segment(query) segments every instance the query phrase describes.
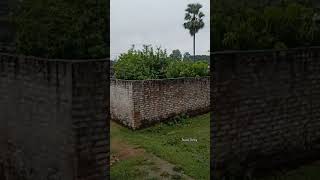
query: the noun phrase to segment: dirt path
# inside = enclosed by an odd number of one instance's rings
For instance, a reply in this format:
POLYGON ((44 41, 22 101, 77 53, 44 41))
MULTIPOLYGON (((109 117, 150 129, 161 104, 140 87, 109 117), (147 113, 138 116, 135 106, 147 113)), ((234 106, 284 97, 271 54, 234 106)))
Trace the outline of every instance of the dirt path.
POLYGON ((111 166, 134 157, 142 157, 147 161, 137 167, 138 169, 144 171, 142 172, 146 172, 146 177, 143 178, 152 179, 173 179, 194 180, 182 172, 181 168, 178 167, 156 156, 145 151, 144 149, 130 145, 118 139, 113 139, 111 142, 111 166))

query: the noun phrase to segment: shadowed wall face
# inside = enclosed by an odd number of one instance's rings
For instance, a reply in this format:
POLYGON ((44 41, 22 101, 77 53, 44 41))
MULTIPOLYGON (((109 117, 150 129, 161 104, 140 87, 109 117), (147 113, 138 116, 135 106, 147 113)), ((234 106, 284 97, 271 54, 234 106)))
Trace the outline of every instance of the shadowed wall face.
MULTIPOLYGON (((213 102, 212 117, 212 129, 211 134, 213 145, 212 149, 213 157, 213 165, 217 166, 225 164, 233 160, 246 161, 254 157, 261 157, 276 154, 291 154, 296 157, 315 149, 320 139, 320 48, 310 48, 308 49, 295 49, 284 51, 271 51, 224 53, 217 53, 213 55, 214 67, 212 72, 213 76, 212 95, 213 102)), ((286 160, 285 155, 281 160, 286 160)))
POLYGON ((109 115, 108 86, 108 61, 93 60, 75 61, 38 59, 31 57, 21 57, 5 54, 0 54, 0 169, 0 179, 14 180, 19 179, 27 180, 42 179, 58 180, 91 179, 100 180, 107 178, 109 142, 108 138, 109 128, 107 119, 109 115))

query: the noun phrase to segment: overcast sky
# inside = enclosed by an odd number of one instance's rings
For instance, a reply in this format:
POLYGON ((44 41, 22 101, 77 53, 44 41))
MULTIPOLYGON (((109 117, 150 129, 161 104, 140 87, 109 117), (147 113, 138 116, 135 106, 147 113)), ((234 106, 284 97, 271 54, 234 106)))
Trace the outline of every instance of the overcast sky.
POLYGON ((188 3, 201 3, 203 6, 202 11, 206 15, 204 19, 205 27, 196 34, 196 54, 205 54, 209 55, 210 43, 210 0, 111 0, 111 16, 110 20, 111 24, 111 58, 113 59, 121 53, 125 52, 130 48, 132 44, 136 44, 136 48, 141 48, 143 44, 150 44, 167 49, 168 53, 171 53, 173 49, 180 49, 182 54, 186 52, 193 53, 193 40, 189 33, 183 26, 185 11, 188 3))

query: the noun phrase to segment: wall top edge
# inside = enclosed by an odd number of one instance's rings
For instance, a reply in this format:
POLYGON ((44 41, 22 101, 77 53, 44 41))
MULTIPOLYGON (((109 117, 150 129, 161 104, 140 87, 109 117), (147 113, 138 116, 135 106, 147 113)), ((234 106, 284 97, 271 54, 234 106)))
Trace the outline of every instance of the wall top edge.
POLYGON ((204 79, 208 79, 211 77, 209 76, 206 76, 202 77, 186 77, 172 78, 158 79, 154 79, 138 80, 130 80, 118 79, 112 78, 111 81, 127 82, 139 82, 154 81, 168 81, 183 80, 195 80, 204 79))

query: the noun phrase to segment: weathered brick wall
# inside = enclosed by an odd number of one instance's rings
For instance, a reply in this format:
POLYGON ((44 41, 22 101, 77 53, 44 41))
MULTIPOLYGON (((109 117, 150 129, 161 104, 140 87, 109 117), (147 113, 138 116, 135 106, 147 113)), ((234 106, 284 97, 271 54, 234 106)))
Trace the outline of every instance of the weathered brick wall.
POLYGON ((212 116, 212 129, 211 134, 213 145, 212 149, 213 157, 213 166, 217 166, 229 163, 233 161, 247 161, 260 159, 256 157, 266 157, 270 156, 269 160, 276 160, 274 155, 283 154, 280 160, 284 161, 288 160, 286 155, 294 155, 290 157, 306 154, 316 148, 320 137, 320 48, 302 48, 300 49, 292 49, 284 51, 263 51, 241 52, 231 52, 217 53, 213 54, 214 66, 212 70, 212 98, 213 103, 212 116))
POLYGON ((110 90, 110 110, 112 119, 116 120, 127 126, 132 127, 134 127, 133 116, 133 96, 132 98, 133 92, 133 87, 134 81, 118 80, 114 79, 109 83, 111 83, 110 90))
POLYGON ((128 126, 134 128, 138 128, 162 120, 170 118, 181 113, 198 114, 210 111, 209 110, 210 102, 209 98, 210 90, 210 81, 209 77, 205 77, 201 78, 184 78, 170 79, 134 81, 116 80, 112 80, 111 85, 111 110, 112 118, 119 121, 128 126))
POLYGON ((49 60, 30 57, 19 57, 14 55, 0 54, 0 179, 17 180, 32 180, 36 179, 43 180, 76 180, 90 179, 101 180, 107 178, 108 156, 108 104, 107 71, 107 60, 88 60, 82 61, 70 60, 49 60))

